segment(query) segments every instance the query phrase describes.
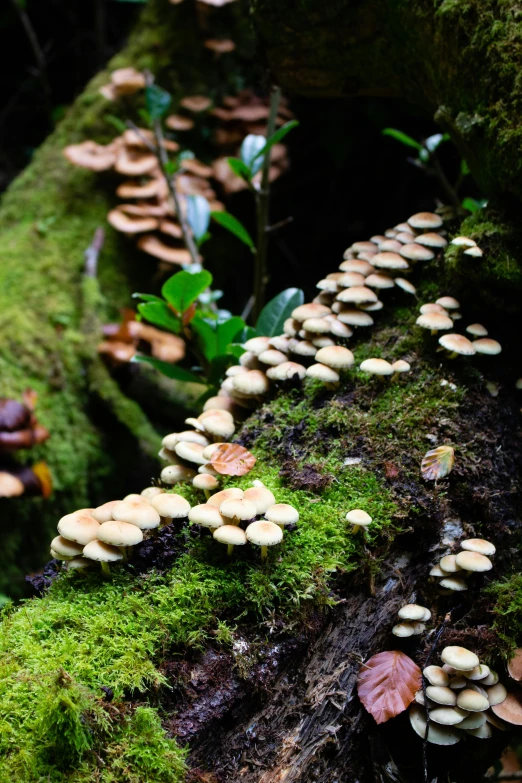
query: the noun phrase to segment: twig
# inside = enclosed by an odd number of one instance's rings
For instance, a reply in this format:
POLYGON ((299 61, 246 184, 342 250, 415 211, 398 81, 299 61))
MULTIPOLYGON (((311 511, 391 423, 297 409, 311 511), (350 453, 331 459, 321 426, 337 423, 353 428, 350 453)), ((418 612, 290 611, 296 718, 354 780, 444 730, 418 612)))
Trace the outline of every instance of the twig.
MULTIPOLYGON (((162 173, 166 181, 170 195, 173 201, 182 231, 184 243, 190 255, 193 264, 199 264, 201 259, 199 254, 191 232, 181 208, 181 204, 175 182, 177 176, 171 176, 168 171, 168 165, 169 161, 167 152, 164 145, 164 138, 160 119, 153 120, 153 130, 157 148, 156 152, 162 173)), ((151 86, 154 81, 152 74, 146 73, 146 80, 147 86, 151 86)))
MULTIPOLYGON (((254 321, 257 321, 264 302, 266 283, 266 260, 268 240, 267 223, 268 225, 270 188, 269 181, 269 174, 271 154, 270 149, 264 157, 262 169, 261 184, 256 193, 257 219, 257 246, 255 264, 254 297, 255 298, 253 311, 254 321)), ((281 89, 277 86, 272 86, 270 100, 270 111, 267 126, 267 139, 271 138, 274 132, 281 95, 281 89)))
POLYGON ((98 227, 95 232, 93 239, 89 247, 84 251, 85 263, 84 273, 86 277, 95 278, 97 275, 97 269, 98 257, 105 240, 105 232, 103 228, 98 227))
POLYGON ((253 304, 254 306, 255 299, 254 295, 251 295, 246 303, 246 304, 241 315, 241 318, 246 322, 252 310, 253 304))
POLYGON ((271 233, 276 231, 280 229, 293 222, 294 219, 293 216, 289 216, 275 224, 266 227, 266 232, 271 233))
POLYGON ((150 142, 150 140, 146 137, 138 126, 131 120, 127 120, 126 125, 135 132, 140 139, 149 150, 151 152, 158 156, 158 151, 156 146, 150 142))

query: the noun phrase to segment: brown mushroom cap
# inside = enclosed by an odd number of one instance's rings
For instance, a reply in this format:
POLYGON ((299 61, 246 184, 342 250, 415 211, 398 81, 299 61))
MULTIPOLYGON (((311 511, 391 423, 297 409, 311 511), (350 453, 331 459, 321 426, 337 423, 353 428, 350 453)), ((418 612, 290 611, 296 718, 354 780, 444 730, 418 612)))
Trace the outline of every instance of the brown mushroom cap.
POLYGON ((208 39, 204 41, 204 47, 218 54, 222 54, 231 52, 236 49, 236 44, 230 39, 208 39))
POLYGON ((159 259, 167 263, 179 265, 189 265, 192 261, 189 251, 184 248, 174 248, 164 243, 153 234, 146 234, 139 238, 137 245, 142 251, 159 259))
POLYGON ((419 315, 415 323, 423 328, 433 330, 445 330, 453 327, 453 322, 449 316, 436 312, 430 312, 419 315))
POLYGON ((154 230, 159 226, 158 219, 151 217, 138 217, 129 215, 117 208, 110 211, 107 216, 108 223, 118 231, 129 234, 136 233, 141 233, 154 230))
POLYGON ((492 706, 492 711, 494 715, 512 725, 522 725, 522 693, 519 689, 508 692, 504 701, 499 704, 492 706))
POLYGON ((116 161, 116 150, 114 145, 100 145, 91 140, 87 140, 79 144, 68 146, 62 151, 67 160, 74 165, 97 172, 107 170, 113 167, 116 161))
POLYGON ((414 239, 416 243, 427 247, 440 249, 444 247, 448 244, 446 239, 439 234, 433 232, 429 232, 420 235, 414 239))
POLYGON ((501 344, 497 341, 487 337, 474 340, 472 344, 474 348, 476 353, 491 355, 496 355, 500 353, 502 349, 501 344))
POLYGON ((462 335, 453 333, 443 335, 439 339, 439 344, 451 352, 467 356, 475 354, 474 344, 472 342, 462 335))
POLYGON ((125 67, 123 68, 117 69, 111 73, 110 78, 111 82, 116 89, 116 93, 118 96, 132 94, 145 87, 146 83, 144 75, 132 67, 125 67))
POLYGON ((440 228, 443 224, 443 222, 440 216, 434 213, 426 212, 421 212, 413 215, 408 219, 407 223, 413 228, 420 231, 428 230, 429 231, 440 228))

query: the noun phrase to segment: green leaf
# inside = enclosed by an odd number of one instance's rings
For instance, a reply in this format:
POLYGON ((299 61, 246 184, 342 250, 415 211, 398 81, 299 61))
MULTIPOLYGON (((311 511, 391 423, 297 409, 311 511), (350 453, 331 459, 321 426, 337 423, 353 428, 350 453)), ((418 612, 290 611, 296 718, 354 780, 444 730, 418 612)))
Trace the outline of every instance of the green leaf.
POLYGON ((174 308, 179 314, 183 313, 197 300, 198 296, 210 286, 212 282, 212 274, 205 269, 195 273, 191 273, 187 271, 180 271, 169 278, 162 287, 162 295, 174 308))
POLYGON ((162 118, 169 108, 172 99, 169 93, 157 85, 153 84, 146 87, 145 92, 145 97, 146 107, 151 120, 158 120, 162 118))
POLYGON ((249 182, 251 175, 250 169, 243 161, 238 158, 233 157, 229 157, 227 160, 229 166, 235 175, 249 182))
POLYGON ((259 171, 263 163, 263 159, 258 159, 261 151, 266 145, 266 140, 263 135, 250 134, 245 137, 242 143, 240 151, 241 160, 247 168, 249 172, 248 180, 259 171))
POLYGON ((173 176, 179 169, 179 163, 177 159, 171 159, 166 162, 164 166, 165 171, 168 176, 173 176))
POLYGON ((191 327, 196 334, 198 335, 200 344, 204 357, 210 362, 217 354, 217 335, 216 324, 202 318, 196 315, 191 322, 191 327))
POLYGON ((217 354, 225 354, 229 345, 233 342, 237 342, 236 337, 245 327, 245 324, 242 318, 238 316, 235 316, 217 324, 217 354))
POLYGON ((246 349, 241 344, 237 343, 231 343, 227 348, 227 353, 235 357, 235 358, 239 358, 242 354, 246 352, 246 349))
POLYGON ((137 354, 132 358, 132 362, 148 364, 154 367, 164 375, 170 378, 184 382, 203 384, 204 382, 201 378, 177 365, 162 361, 154 357, 137 354))
POLYGON ((255 246, 253 241, 245 227, 231 214, 225 211, 215 211, 210 213, 213 220, 225 228, 237 238, 249 247, 253 251, 255 251, 255 246))
POLYGON ((262 149, 257 154, 254 160, 261 156, 263 159, 271 148, 282 140, 291 130, 299 125, 298 120, 293 120, 286 123, 275 132, 266 142, 262 149))
POLYGON ((403 144, 403 145, 411 147, 419 151, 423 148, 421 144, 411 137, 399 130, 392 128, 386 128, 381 131, 382 135, 391 137, 403 144))
POLYGON ((295 288, 290 288, 283 291, 267 303, 262 310, 256 325, 256 331, 257 335, 270 337, 279 335, 283 333, 283 325, 285 320, 290 317, 293 310, 304 302, 304 294, 302 290, 295 288))
POLYGON ((465 209, 472 213, 474 213, 483 208, 487 206, 488 202, 486 199, 477 200, 471 197, 467 197, 462 200, 461 206, 465 209))
POLYGON ((145 302, 163 302, 164 300, 157 296, 149 294, 137 293, 137 292, 132 294, 132 298, 137 299, 141 299, 145 302))
POLYGON ((154 325, 168 330, 178 334, 182 328, 182 324, 181 319, 176 316, 169 308, 166 302, 160 301, 153 301, 151 302, 145 302, 138 305, 138 311, 142 317, 154 325))
POLYGON ((257 330, 250 326, 245 326, 243 330, 236 335, 234 342, 242 345, 248 340, 256 336, 257 336, 257 330))
POLYGON ((196 316, 190 325, 199 336, 202 350, 206 359, 210 362, 217 356, 226 354, 229 344, 233 342, 237 334, 245 328, 245 323, 240 317, 235 316, 220 323, 215 321, 211 321, 196 316))
POLYGON ((462 176, 465 176, 470 174, 470 170, 466 160, 462 158, 460 168, 460 172, 462 176))
POLYGON ((424 145, 429 152, 434 152, 440 145, 442 143, 450 139, 449 138, 448 134, 439 134, 434 134, 425 139, 424 145))
POLYGON ((201 195, 186 196, 187 211, 186 218, 195 237, 199 242, 206 234, 210 221, 210 208, 209 203, 205 197, 201 195))
POLYGON ((211 362, 207 378, 208 383, 213 386, 218 386, 225 376, 225 372, 233 362, 233 357, 229 354, 221 354, 214 357, 211 362))

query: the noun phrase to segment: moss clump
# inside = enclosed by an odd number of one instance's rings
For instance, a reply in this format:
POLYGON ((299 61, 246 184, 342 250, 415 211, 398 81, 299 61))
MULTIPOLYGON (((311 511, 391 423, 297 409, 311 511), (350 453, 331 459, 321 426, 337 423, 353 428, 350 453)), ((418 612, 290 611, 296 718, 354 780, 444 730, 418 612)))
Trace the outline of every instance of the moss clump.
POLYGON ((492 585, 488 590, 488 595, 495 601, 493 609, 495 620, 494 627, 504 644, 504 648, 502 651, 507 658, 511 657, 515 649, 522 644, 522 575, 517 573, 506 579, 492 585))

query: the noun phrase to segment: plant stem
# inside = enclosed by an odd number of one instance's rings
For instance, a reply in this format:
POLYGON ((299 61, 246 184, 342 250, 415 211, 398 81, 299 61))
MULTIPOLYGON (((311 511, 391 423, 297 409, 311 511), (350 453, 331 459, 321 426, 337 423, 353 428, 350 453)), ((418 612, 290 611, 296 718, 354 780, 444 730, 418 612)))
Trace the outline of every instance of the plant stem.
POLYGON ((447 196, 451 204, 457 208, 460 208, 460 201, 458 196, 445 174, 435 153, 428 150, 430 161, 433 167, 434 173, 440 184, 447 196))
MULTIPOLYGON (((264 303, 266 283, 266 262, 268 239, 269 198, 270 193, 269 175, 271 153, 270 149, 264 157, 260 186, 256 193, 257 225, 257 246, 255 262, 254 297, 253 318, 256 323, 264 303)), ((274 132, 281 95, 281 89, 277 86, 272 86, 270 97, 270 109, 267 127, 267 139, 271 138, 274 132)))

